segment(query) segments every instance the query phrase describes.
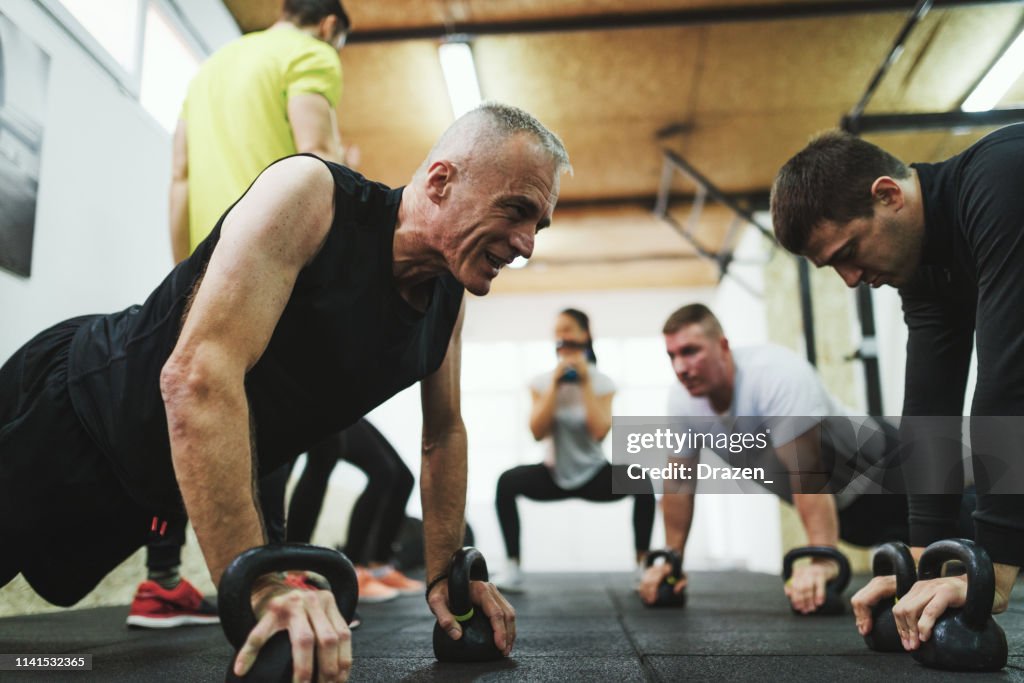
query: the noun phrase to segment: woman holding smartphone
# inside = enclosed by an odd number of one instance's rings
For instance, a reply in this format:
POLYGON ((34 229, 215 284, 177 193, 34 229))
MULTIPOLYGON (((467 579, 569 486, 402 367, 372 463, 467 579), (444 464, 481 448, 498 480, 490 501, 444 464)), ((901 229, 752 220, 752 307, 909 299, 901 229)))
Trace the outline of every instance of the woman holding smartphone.
MULTIPOLYGON (((559 312, 555 326, 556 367, 531 380, 532 407, 529 426, 535 439, 549 441, 550 449, 544 463, 516 467, 503 473, 497 484, 496 506, 508 554, 507 570, 497 583, 504 590, 512 592, 523 589, 520 569, 520 526, 516 498, 520 495, 539 502, 578 498, 598 502, 618 501, 628 495, 612 493, 612 466, 605 457, 600 444, 611 429, 612 404, 615 388, 611 378, 597 369, 589 318, 581 311, 570 308, 559 312)), ((649 547, 655 511, 654 493, 636 495, 633 518, 636 558, 639 565, 649 547)))

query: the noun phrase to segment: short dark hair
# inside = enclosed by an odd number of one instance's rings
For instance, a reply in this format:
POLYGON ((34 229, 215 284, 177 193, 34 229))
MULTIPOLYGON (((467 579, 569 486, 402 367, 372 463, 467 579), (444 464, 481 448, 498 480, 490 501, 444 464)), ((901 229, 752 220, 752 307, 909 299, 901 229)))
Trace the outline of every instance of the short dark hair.
POLYGON ((593 338, 590 327, 589 317, 585 313, 578 309, 572 308, 567 308, 560 311, 559 315, 565 315, 573 319, 587 335, 587 345, 585 353, 589 361, 596 364, 597 361, 593 346, 593 338))
POLYGON ((708 336, 719 338, 724 337, 724 332, 718 319, 708 307, 699 303, 694 303, 682 307, 673 312, 665 322, 662 332, 665 335, 673 334, 683 328, 695 324, 701 325, 708 336))
POLYGON ((338 16, 340 29, 346 31, 350 28, 350 21, 342 5, 341 0, 284 0, 282 14, 302 26, 317 24, 325 18, 332 15, 338 16))
POLYGON ((873 216, 874 210, 870 188, 874 181, 883 175, 903 180, 911 175, 908 166, 884 150, 849 133, 836 130, 819 135, 784 165, 778 173, 772 186, 770 204, 775 237, 783 247, 796 254, 803 253, 813 229, 824 220, 845 224, 854 219, 873 216))

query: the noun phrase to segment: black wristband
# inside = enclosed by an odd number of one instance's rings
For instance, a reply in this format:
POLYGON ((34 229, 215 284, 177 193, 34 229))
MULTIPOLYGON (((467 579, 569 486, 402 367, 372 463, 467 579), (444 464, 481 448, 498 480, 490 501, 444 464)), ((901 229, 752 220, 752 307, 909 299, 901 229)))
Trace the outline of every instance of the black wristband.
POLYGON ((439 583, 448 579, 448 572, 443 572, 432 579, 428 582, 425 593, 428 600, 431 592, 439 583))

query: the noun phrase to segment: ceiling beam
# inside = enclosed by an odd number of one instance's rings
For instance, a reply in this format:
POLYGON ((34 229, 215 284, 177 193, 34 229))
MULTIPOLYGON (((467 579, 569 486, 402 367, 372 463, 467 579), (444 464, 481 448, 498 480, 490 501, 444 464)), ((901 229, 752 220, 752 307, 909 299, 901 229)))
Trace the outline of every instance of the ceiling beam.
MULTIPOLYGON (((916 0, 840 0, 832 2, 793 2, 776 5, 755 5, 724 7, 711 7, 650 12, 612 12, 600 14, 511 21, 451 23, 434 25, 366 30, 353 29, 347 40, 348 44, 372 43, 424 39, 439 39, 452 36, 491 36, 496 35, 598 31, 637 28, 660 28, 721 23, 784 20, 876 13, 892 13, 915 9, 916 0)), ((933 7, 937 9, 967 7, 996 4, 1020 3, 1024 0, 934 0, 933 7)))
MULTIPOLYGON (((559 199, 556 210, 573 209, 595 209, 625 207, 639 207, 649 211, 654 211, 658 197, 656 193, 647 195, 633 195, 611 196, 592 198, 563 198, 559 199)), ((736 204, 745 206, 747 210, 752 212, 768 209, 770 190, 766 188, 744 192, 720 192, 720 196, 726 198, 729 204, 736 204)), ((669 199, 669 204, 688 204, 694 201, 696 195, 684 193, 672 193, 669 199)))
POLYGON ((978 127, 1001 126, 1024 121, 1024 107, 1012 107, 979 112, 956 111, 933 113, 888 113, 866 114, 854 119, 844 117, 841 125, 843 129, 856 135, 879 133, 908 132, 926 130, 978 127))

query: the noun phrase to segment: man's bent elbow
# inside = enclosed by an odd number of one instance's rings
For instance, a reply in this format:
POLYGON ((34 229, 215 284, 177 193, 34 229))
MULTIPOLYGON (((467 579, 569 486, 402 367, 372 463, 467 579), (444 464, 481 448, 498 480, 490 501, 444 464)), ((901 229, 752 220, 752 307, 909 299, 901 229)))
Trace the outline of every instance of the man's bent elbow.
POLYGON ((193 364, 187 363, 172 355, 162 368, 160 375, 160 390, 168 421, 168 427, 172 437, 181 430, 184 421, 198 401, 210 392, 210 384, 208 375, 193 364))

